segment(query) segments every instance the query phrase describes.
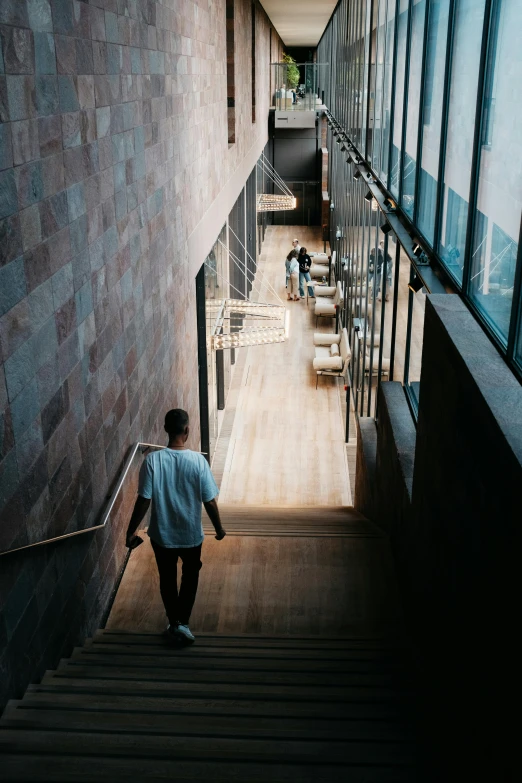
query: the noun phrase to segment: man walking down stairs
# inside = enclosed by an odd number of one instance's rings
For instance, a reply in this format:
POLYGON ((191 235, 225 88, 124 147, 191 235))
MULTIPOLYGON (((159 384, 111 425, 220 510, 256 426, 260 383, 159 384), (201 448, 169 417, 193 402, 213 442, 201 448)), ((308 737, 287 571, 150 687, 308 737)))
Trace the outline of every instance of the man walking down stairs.
POLYGON ((401 636, 388 542, 375 526, 351 509, 236 509, 221 509, 229 532, 223 543, 209 537, 205 559, 208 581, 199 592, 192 621, 197 641, 192 647, 173 645, 162 635, 164 616, 156 586, 146 575, 155 572, 154 555, 148 541, 132 553, 107 626, 29 689, 22 699, 10 702, 0 723, 1 780, 12 781, 124 781, 135 780, 264 781, 377 783, 423 781, 417 772, 415 722, 410 681, 411 667, 401 636))

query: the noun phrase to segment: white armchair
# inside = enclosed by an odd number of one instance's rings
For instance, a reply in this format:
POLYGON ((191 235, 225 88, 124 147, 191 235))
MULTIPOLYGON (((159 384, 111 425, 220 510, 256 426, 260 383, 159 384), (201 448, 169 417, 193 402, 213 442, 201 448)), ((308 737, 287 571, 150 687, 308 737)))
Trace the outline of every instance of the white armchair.
MULTIPOLYGON (((310 276, 313 278, 320 278, 325 277, 328 279, 330 270, 328 256, 323 253, 312 255, 312 264, 310 270, 310 276)), ((335 250, 332 256, 332 267, 335 262, 335 250)))
POLYGON ((330 318, 335 317, 337 308, 342 307, 343 299, 343 293, 341 283, 337 281, 337 283, 333 297, 327 296, 316 296, 315 301, 315 306, 316 326, 319 317, 325 317, 330 318))
POLYGON ((316 372, 316 390, 319 375, 327 375, 335 377, 346 377, 347 370, 351 357, 351 353, 347 329, 344 327, 341 334, 319 333, 314 333, 315 356, 313 363, 313 367, 316 372))

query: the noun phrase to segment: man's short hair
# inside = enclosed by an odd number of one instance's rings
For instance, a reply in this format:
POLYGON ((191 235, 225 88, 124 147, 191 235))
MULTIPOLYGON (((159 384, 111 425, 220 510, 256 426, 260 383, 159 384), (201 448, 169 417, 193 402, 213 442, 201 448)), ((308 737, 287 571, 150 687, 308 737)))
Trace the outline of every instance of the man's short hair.
POLYGON ((294 242, 298 243, 298 239, 296 238, 294 238, 293 242, 294 242))
POLYGON ((189 423, 189 415, 184 409, 173 409, 168 411, 165 417, 165 422, 164 426, 167 433, 171 436, 176 436, 182 434, 189 423))

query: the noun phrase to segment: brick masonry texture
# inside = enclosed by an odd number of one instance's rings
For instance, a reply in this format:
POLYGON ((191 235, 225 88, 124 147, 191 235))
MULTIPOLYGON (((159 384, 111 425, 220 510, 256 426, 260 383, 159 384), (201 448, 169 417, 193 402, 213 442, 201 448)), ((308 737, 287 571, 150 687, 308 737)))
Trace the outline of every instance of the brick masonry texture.
MULTIPOLYGON (((163 443, 162 416, 170 407, 185 407, 192 416, 191 447, 199 447, 195 282, 188 272, 187 240, 255 141, 265 136, 270 94, 269 60, 280 60, 281 42, 258 4, 256 16, 256 124, 252 124, 251 63, 251 0, 235 0, 235 144, 228 146, 225 0, 90 0, 0 0, 0 550, 14 548, 95 525, 125 456, 135 440, 163 443)), ((136 469, 107 529, 2 557, 0 564, 0 703, 17 696, 99 625, 125 556, 124 533, 135 496, 136 469)))

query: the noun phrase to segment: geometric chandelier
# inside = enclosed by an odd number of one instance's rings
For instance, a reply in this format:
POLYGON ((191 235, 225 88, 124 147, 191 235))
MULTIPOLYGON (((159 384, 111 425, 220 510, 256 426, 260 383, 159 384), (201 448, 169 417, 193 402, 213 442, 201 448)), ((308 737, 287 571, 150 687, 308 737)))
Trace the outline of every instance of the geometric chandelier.
POLYGON ((296 209, 296 199, 286 184, 275 170, 263 153, 258 160, 258 165, 261 170, 261 182, 265 182, 266 176, 281 193, 262 193, 257 195, 257 212, 280 211, 286 211, 296 209))
POLYGON ((282 305, 276 305, 253 302, 248 300, 227 299, 216 302, 216 311, 212 331, 208 341, 210 350, 220 350, 284 342, 286 338, 285 325, 286 308, 282 305))

